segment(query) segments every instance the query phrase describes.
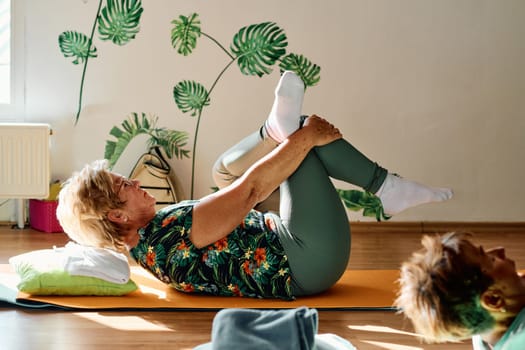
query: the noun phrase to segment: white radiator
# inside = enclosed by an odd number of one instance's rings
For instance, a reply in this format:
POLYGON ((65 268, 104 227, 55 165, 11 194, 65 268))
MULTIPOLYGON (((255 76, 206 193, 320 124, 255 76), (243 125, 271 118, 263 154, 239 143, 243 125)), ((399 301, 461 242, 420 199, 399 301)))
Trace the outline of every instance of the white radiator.
POLYGON ((17 212, 18 226, 23 227, 25 218, 24 207, 22 199, 32 198, 39 199, 45 198, 49 195, 50 173, 50 140, 51 130, 49 124, 25 123, 0 123, 0 198, 19 199, 17 212))

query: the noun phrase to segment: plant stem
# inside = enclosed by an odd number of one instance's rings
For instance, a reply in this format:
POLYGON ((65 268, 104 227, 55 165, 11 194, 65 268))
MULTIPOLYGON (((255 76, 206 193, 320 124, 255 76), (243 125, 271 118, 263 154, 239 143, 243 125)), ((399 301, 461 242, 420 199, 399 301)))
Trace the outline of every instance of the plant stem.
MULTIPOLYGON (((204 101, 208 99, 219 80, 223 75, 228 68, 233 64, 237 58, 233 56, 215 39, 211 36, 203 32, 200 33, 212 41, 224 51, 231 59, 229 63, 224 67, 215 80, 208 91, 204 101)), ((193 143, 192 171, 191 172, 191 187, 190 198, 194 200, 194 191, 195 169, 196 149, 199 129, 202 113, 202 107, 198 114, 193 143)))
POLYGON ((85 58, 83 70, 79 95, 79 101, 78 108, 75 120, 75 126, 77 125, 81 110, 82 106, 82 101, 83 89, 88 60, 89 58, 89 54, 91 50, 94 33, 101 8, 102 4, 102 0, 100 0, 99 5, 97 10, 97 14, 95 18, 91 32, 88 51, 85 58))
POLYGON ((201 32, 202 35, 208 38, 214 42, 217 45, 233 60, 237 59, 228 52, 218 41, 211 36, 203 32, 201 32))
MULTIPOLYGON (((202 109, 200 109, 197 117, 197 121, 195 130, 195 134, 193 142, 193 156, 192 160, 191 183, 191 191, 190 198, 194 200, 194 188, 195 168, 196 148, 198 136, 199 127, 202 113, 202 109)), ((227 69, 235 62, 236 58, 233 58, 222 70, 217 77, 208 91, 204 101, 206 101, 215 87, 219 80, 224 74, 227 69)))
POLYGON ((194 188, 195 168, 196 148, 197 142, 197 138, 199 127, 201 117, 202 113, 202 107, 199 111, 197 118, 197 121, 195 129, 193 144, 193 154, 192 161, 191 182, 191 188, 190 199, 194 199, 194 188))

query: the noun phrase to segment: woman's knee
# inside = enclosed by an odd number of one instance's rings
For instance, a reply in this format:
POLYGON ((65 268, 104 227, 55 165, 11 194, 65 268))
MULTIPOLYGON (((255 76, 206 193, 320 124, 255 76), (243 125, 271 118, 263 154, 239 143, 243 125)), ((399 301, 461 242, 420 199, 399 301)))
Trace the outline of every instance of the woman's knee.
POLYGON ((215 163, 212 169, 212 177, 217 187, 223 188, 229 185, 235 181, 239 177, 232 174, 230 170, 229 170, 225 161, 225 157, 220 157, 215 163))

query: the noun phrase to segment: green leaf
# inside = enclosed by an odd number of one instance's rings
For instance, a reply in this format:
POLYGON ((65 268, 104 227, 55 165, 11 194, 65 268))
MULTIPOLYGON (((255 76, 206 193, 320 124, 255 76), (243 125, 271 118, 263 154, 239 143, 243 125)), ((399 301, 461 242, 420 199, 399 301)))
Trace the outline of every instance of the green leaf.
POLYGON ((287 45, 287 38, 283 30, 274 23, 270 22, 263 22, 265 23, 256 24, 241 28, 234 36, 230 49, 237 58, 237 63, 242 73, 246 75, 256 75, 260 77, 265 74, 268 74, 272 72, 271 66, 285 54, 287 45))
POLYGON ((85 34, 75 31, 65 31, 59 35, 58 41, 60 49, 63 54, 66 58, 71 57, 75 57, 72 63, 75 64, 83 63, 87 57, 97 57, 97 50, 94 46, 90 48, 91 41, 85 34))
POLYGON ((201 84, 194 81, 185 80, 180 82, 174 87, 173 92, 174 99, 179 109, 184 113, 191 111, 191 116, 196 116, 198 112, 202 110, 206 106, 210 104, 209 94, 205 87, 201 84))
POLYGON ((179 16, 179 20, 174 20, 170 23, 175 24, 171 31, 171 40, 172 46, 176 49, 179 54, 186 56, 193 52, 191 51, 196 48, 197 40, 201 34, 200 21, 197 13, 193 13, 188 17, 181 15, 179 16))
POLYGON ((188 157, 189 151, 183 148, 187 144, 188 134, 185 132, 156 127, 158 117, 153 116, 149 117, 144 113, 139 114, 135 113, 131 113, 126 120, 121 123, 121 128, 114 126, 110 131, 110 135, 116 138, 116 141, 112 140, 106 141, 105 152, 104 158, 108 160, 110 168, 114 166, 132 139, 138 135, 145 134, 151 136, 148 142, 149 146, 158 145, 162 147, 170 159, 174 154, 177 158, 188 157))
POLYGON ((291 53, 283 57, 279 66, 281 73, 287 70, 294 71, 304 82, 306 87, 310 87, 316 85, 320 80, 320 71, 321 69, 318 65, 314 64, 302 55, 298 55, 293 53, 291 53))
POLYGON ((111 159, 116 150, 116 143, 117 142, 108 140, 106 143, 104 155, 105 160, 106 159, 111 159))
POLYGON ((183 147, 187 145, 188 136, 186 132, 183 132, 161 128, 162 129, 155 129, 155 133, 150 140, 149 147, 157 145, 162 147, 165 151, 168 158, 172 158, 174 156, 177 158, 189 158, 189 150, 183 149, 183 147))
POLYGON ((373 194, 369 192, 356 190, 345 190, 337 189, 338 194, 346 207, 347 208, 354 211, 358 211, 363 210, 363 216, 375 217, 377 221, 385 220, 389 220, 391 217, 385 214, 383 208, 382 204, 379 198, 373 194))
MULTIPOLYGON (((110 169, 114 166, 129 143, 134 137, 141 134, 145 134, 146 132, 138 121, 138 116, 136 113, 132 113, 129 117, 129 121, 125 120, 122 124, 123 131, 115 126, 111 129, 110 134, 118 139, 115 141, 107 141, 105 149, 105 157, 109 162, 110 169), (135 121, 131 121, 134 116, 135 121)), ((143 112, 142 119, 147 119, 143 112)))
POLYGON ((141 15, 143 11, 141 0, 107 0, 107 6, 102 9, 99 17, 98 18, 98 29, 101 40, 109 40, 118 45, 125 45, 134 38, 140 29, 139 24, 141 15))

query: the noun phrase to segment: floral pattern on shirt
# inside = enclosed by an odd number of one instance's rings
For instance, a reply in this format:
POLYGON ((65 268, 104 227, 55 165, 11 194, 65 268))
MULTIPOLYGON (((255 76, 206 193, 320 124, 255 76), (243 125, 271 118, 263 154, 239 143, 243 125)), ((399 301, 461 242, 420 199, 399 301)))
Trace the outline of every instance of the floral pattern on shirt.
POLYGON ((239 296, 263 298, 281 298, 287 300, 294 299, 291 292, 291 279, 290 268, 283 248, 274 230, 272 222, 265 222, 262 214, 254 210, 247 215, 242 223, 226 237, 201 249, 194 247, 189 238, 191 231, 193 207, 196 201, 184 201, 161 209, 148 226, 139 231, 140 239, 138 245, 130 250, 131 256, 143 267, 151 272, 155 277, 182 292, 207 294, 225 296, 239 296))

